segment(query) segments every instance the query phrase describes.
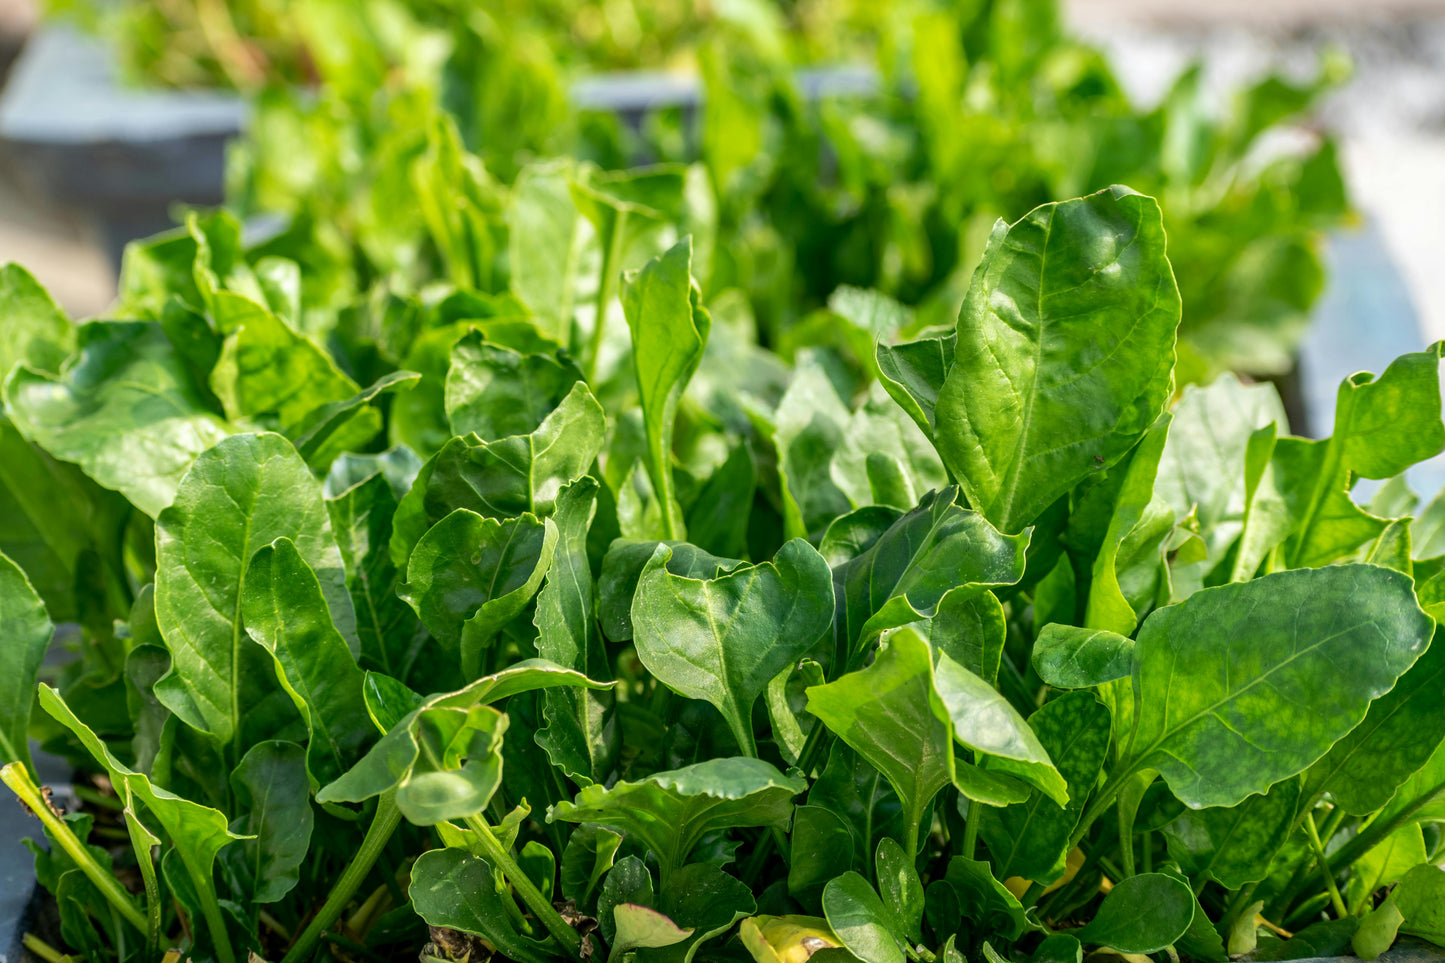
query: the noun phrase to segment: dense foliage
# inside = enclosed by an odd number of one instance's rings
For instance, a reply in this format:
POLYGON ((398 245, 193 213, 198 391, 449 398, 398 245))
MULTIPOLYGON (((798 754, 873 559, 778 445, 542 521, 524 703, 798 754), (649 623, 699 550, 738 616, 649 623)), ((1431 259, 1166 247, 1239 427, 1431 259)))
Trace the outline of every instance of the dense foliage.
POLYGON ((131 248, 115 318, 72 324, 23 270, 6 268, 0 550, 0 738, 5 780, 41 819, 53 845, 36 853, 39 881, 58 896, 61 939, 90 961, 154 959, 173 946, 195 959, 428 958, 801 961, 816 952, 867 962, 1078 959, 1083 946, 1222 962, 1227 953, 1378 952, 1402 932, 1444 942, 1438 796, 1445 787, 1444 649, 1429 644, 1445 597, 1445 501, 1418 509, 1399 473, 1445 448, 1436 346, 1341 384, 1334 434, 1318 442, 1290 435, 1274 388, 1226 377, 1175 393, 1175 343, 1182 308, 1155 200, 1117 187, 996 224, 954 325, 899 342, 898 304, 871 290, 840 288, 820 340, 784 359, 760 347, 746 299, 695 278, 713 236, 693 219, 686 167, 606 174, 564 163, 534 167, 504 197, 459 152, 436 149, 415 160, 413 203, 448 263, 506 271, 387 291, 333 312, 316 312, 310 277, 271 239, 250 247, 224 212, 131 248), (53 814, 27 771, 26 730, 97 776, 85 812, 53 814), (75 658, 30 694, 57 622, 75 658), (430 175, 469 178, 478 191, 427 194, 430 175), (1365 508, 1350 497, 1359 478, 1388 480, 1365 508))
MULTIPOLYGON (((442 190, 488 212, 511 186, 526 187, 528 160, 566 155, 608 171, 654 162, 699 163, 689 203, 706 202, 720 242, 696 253, 695 272, 708 298, 728 287, 743 291, 769 345, 788 357, 827 330, 815 315, 841 285, 874 289, 916 310, 921 327, 952 324, 995 219, 1015 220, 1040 204, 1124 183, 1161 199, 1184 303, 1177 374, 1181 381, 1203 382, 1228 369, 1273 377, 1287 373, 1308 313, 1323 289, 1322 235, 1348 216, 1333 143, 1308 123, 1314 106, 1347 72, 1329 57, 1312 80, 1269 76, 1222 99, 1197 67, 1182 74, 1156 106, 1133 104, 1104 56, 1064 30, 1055 0, 855 2, 606 3, 421 0, 248 0, 243 4, 170 0, 102 6, 132 22, 117 35, 153 79, 173 60, 213 77, 227 50, 259 72, 249 143, 233 157, 230 193, 246 217, 267 211, 291 217, 291 250, 321 307, 343 307, 368 290, 420 286, 438 276, 494 293, 506 292, 506 264, 462 231, 467 215, 448 204, 417 206, 409 197, 442 190), (619 120, 595 91, 598 74, 621 67, 659 67, 699 83, 708 109, 664 108, 619 120), (465 190, 433 167, 438 162, 470 167, 465 190)), ((636 84, 648 89, 672 85, 650 74, 636 84)))

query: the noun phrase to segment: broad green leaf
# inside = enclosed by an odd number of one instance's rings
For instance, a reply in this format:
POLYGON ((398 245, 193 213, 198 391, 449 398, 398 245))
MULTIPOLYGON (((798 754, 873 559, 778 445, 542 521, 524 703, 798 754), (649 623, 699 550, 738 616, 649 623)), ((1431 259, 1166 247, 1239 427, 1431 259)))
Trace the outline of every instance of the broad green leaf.
POLYGON ((609 788, 597 784, 583 789, 573 801, 560 801, 548 811, 548 821, 590 822, 617 827, 637 837, 660 860, 664 888, 705 834, 734 827, 785 827, 793 809, 792 798, 807 788, 803 778, 784 775, 765 761, 736 757, 712 759, 673 771, 658 773, 639 781, 619 781, 609 788))
POLYGON ((933 688, 932 658, 927 645, 913 633, 899 632, 883 646, 870 666, 808 690, 808 709, 839 738, 885 776, 902 803, 902 828, 905 850, 918 841, 924 811, 937 792, 953 780, 955 771, 950 720, 933 688))
POLYGON ((1040 790, 1060 805, 1066 805, 1069 797, 1067 784, 1028 724, 996 689, 940 652, 935 658, 933 690, 951 722, 954 738, 975 753, 981 766, 992 773, 1012 776, 1040 790))
POLYGON ((997 683, 1007 632, 1007 619, 1001 603, 993 592, 988 591, 978 594, 971 586, 963 585, 945 594, 928 626, 928 640, 931 646, 992 685, 997 683))
POLYGON ((579 826, 569 836, 561 858, 560 883, 563 898, 571 900, 584 912, 597 916, 597 893, 613 864, 622 840, 621 834, 602 826, 579 826))
POLYGON ((894 918, 894 930, 905 944, 918 944, 922 938, 921 924, 924 912, 925 894, 914 860, 907 855, 894 839, 885 838, 879 842, 875 860, 876 875, 880 895, 894 918))
POLYGON ((392 561, 403 569, 414 548, 430 528, 458 507, 500 520, 528 513, 549 515, 560 488, 588 472, 602 447, 605 424, 603 409, 580 380, 535 432, 488 442, 475 435, 450 440, 422 469, 411 489, 401 500, 396 514, 390 546, 392 561))
POLYGON ((1011 226, 997 225, 960 313, 955 357, 937 401, 935 437, 941 455, 973 506, 1003 532, 1019 532, 1080 481, 1118 461, 1155 421, 1170 394, 1174 336, 1182 309, 1167 258, 1161 217, 1155 200, 1117 187, 1084 198, 1041 206, 1011 226))
POLYGON ((694 933, 685 940, 665 947, 643 950, 637 955, 638 963, 692 963, 702 943, 728 932, 737 921, 756 911, 756 903, 748 886, 709 862, 695 862, 680 869, 672 878, 671 885, 665 886, 657 898, 657 908, 679 924, 692 929, 694 933))
POLYGON ((1186 810, 1163 828, 1170 856, 1193 876, 1207 875, 1231 891, 1264 879, 1274 858, 1295 826, 1295 816, 1300 803, 1313 797, 1309 793, 1301 794, 1299 779, 1290 779, 1276 784, 1265 794, 1250 796, 1236 806, 1186 810))
POLYGON ((1351 865, 1351 877, 1343 895, 1351 913, 1357 914, 1372 905, 1374 893, 1384 887, 1391 886, 1416 866, 1427 863, 1427 851, 1420 824, 1408 823, 1391 833, 1351 865))
POLYGON ((187 724, 232 745, 232 758, 238 760, 251 743, 272 737, 279 719, 295 716, 288 697, 277 687, 271 658, 246 637, 241 618, 248 562, 259 549, 282 537, 292 539, 300 556, 315 574, 332 621, 350 646, 355 636, 355 614, 345 584, 345 573, 322 498, 321 486, 289 442, 277 434, 234 435, 202 454, 181 482, 174 503, 161 514, 156 527, 156 620, 173 660, 171 671, 155 685, 158 698, 187 724))
POLYGON ((508 622, 520 615, 539 588, 555 553, 559 530, 552 521, 527 514, 501 522, 462 508, 454 511, 432 527, 418 543, 407 565, 407 581, 397 589, 447 652, 459 662, 468 677, 477 674, 483 651, 508 622))
MULTIPOLYGON (((591 681, 581 674, 541 660, 524 660, 492 675, 486 676, 454 692, 431 696, 392 727, 353 768, 315 794, 318 802, 359 802, 392 789, 409 785, 414 777, 442 773, 433 782, 448 783, 448 768, 437 769, 438 760, 431 755, 435 737, 448 728, 458 733, 469 729, 493 733, 499 742, 506 716, 466 718, 472 710, 521 692, 553 686, 583 686, 602 689, 606 684, 591 681)), ((435 799, 420 797, 425 785, 418 787, 418 814, 433 815, 437 807, 435 799)), ((410 819, 403 793, 398 791, 397 804, 410 819)), ((440 761, 459 763, 460 757, 440 761)), ((465 785, 467 775, 457 777, 465 785)), ((496 747, 489 744, 483 747, 489 751, 496 747)))
POLYGON ((283 537, 255 552, 247 569, 241 601, 246 634, 275 658, 277 677, 306 724, 309 736, 305 764, 313 789, 334 781, 357 761, 376 735, 364 697, 364 676, 346 642, 334 626, 319 581, 290 539, 283 537))
POLYGON ((981 809, 980 834, 1000 875, 1006 878, 1015 876, 1048 884, 1065 874, 1069 841, 1106 759, 1110 747, 1111 721, 1107 709, 1089 692, 1069 692, 1051 700, 1031 715, 1028 724, 1068 785, 1068 806, 1062 806, 1036 789, 1026 802, 1001 808, 981 809))
POLYGON ((740 443, 732 450, 726 460, 713 471, 697 491, 686 511, 686 525, 689 539, 707 551, 733 556, 745 554, 754 500, 758 484, 756 467, 747 443, 740 443))
MULTIPOLYGON (((606 877, 598 901, 599 928, 605 941, 610 945, 615 937, 615 923, 614 910, 616 906, 627 903, 638 905, 651 906, 656 902, 652 876, 640 857, 629 855, 619 860, 606 877)), ((579 827, 575 832, 581 832, 586 827, 579 827)))
MULTIPOLYGON (((1210 963, 1225 963, 1229 959, 1222 936, 1196 897, 1193 920, 1185 934, 1179 939, 1176 945, 1181 954, 1187 954, 1192 958, 1210 963)), ((1188 878, 1176 867, 1171 864, 1161 868, 1162 872, 1177 879, 1186 885, 1190 884, 1188 878)))
POLYGON ((1445 738, 1442 728, 1442 708, 1439 697, 1445 682, 1445 644, 1432 643, 1389 692, 1372 702, 1363 721, 1335 744, 1306 774, 1304 797, 1311 798, 1318 792, 1330 792, 1334 803, 1353 815, 1367 815, 1383 808, 1400 785, 1425 766, 1445 738))
POLYGON ((1368 912, 1360 919, 1358 928, 1351 941, 1351 948, 1356 955, 1367 961, 1375 960, 1395 943, 1399 929, 1405 919, 1392 898, 1387 898, 1383 903, 1368 912))
POLYGON ((969 585, 979 594, 988 589, 1016 583, 1023 575, 1028 535, 1002 536, 983 516, 953 504, 956 488, 926 495, 917 508, 897 520, 865 551, 835 570, 836 632, 851 647, 874 632, 929 616, 945 595, 969 585))
POLYGON ((992 873, 988 863, 963 856, 954 856, 949 862, 944 878, 931 883, 927 895, 937 902, 936 886, 951 894, 953 905, 950 917, 959 913, 960 919, 951 918, 945 932, 957 933, 961 922, 1007 941, 1015 940, 1032 926, 1018 900, 992 873))
POLYGON ((882 390, 875 386, 842 426, 841 444, 831 455, 830 476, 852 506, 886 505, 906 511, 912 509, 926 492, 942 489, 949 483, 947 473, 927 439, 882 390))
POLYGON ((27 270, 15 263, 6 263, 0 270, 0 316, 6 319, 0 330, 0 373, 8 374, 17 363, 24 363, 39 371, 57 373, 74 347, 76 338, 75 327, 46 291, 27 270))
POLYGON ((1184 602, 1155 612, 1146 620, 1136 640, 1134 682, 1138 719, 1128 770, 1157 769, 1176 796, 1191 807, 1232 806, 1313 764, 1363 719, 1371 701, 1388 691, 1425 649, 1434 623, 1417 606, 1408 576, 1369 565, 1339 565, 1322 569, 1291 571, 1201 591, 1184 602))
POLYGON ((238 854, 235 863, 247 888, 247 896, 257 904, 281 901, 297 884, 310 845, 313 823, 305 755, 301 747, 289 742, 268 741, 252 746, 230 777, 235 810, 242 815, 232 821, 231 832, 248 837, 225 854, 238 854))
POLYGON ((1428 864, 1415 867, 1404 876, 1392 894, 1395 903, 1404 919, 1399 932, 1428 940, 1438 946, 1445 946, 1445 870, 1428 864))
POLYGON ((1105 629, 1089 629, 1054 622, 1045 625, 1034 644, 1032 662, 1034 668, 1045 682, 1058 688, 1073 689, 1088 688, 1131 676, 1134 655, 1134 639, 1105 629))
POLYGON ((1386 523, 1357 508, 1348 496, 1354 478, 1387 479, 1445 449, 1445 425, 1441 419, 1441 401, 1438 369, 1442 346, 1439 342, 1425 351, 1399 357, 1377 378, 1367 372, 1354 375, 1342 382, 1337 395, 1333 436, 1326 440, 1281 439, 1276 449, 1275 466, 1293 527, 1285 546, 1286 562, 1293 567, 1317 566, 1335 561, 1381 533, 1386 523))
POLYGON ((1074 934, 1085 944, 1106 946, 1123 953, 1153 953, 1173 944, 1187 932, 1193 920, 1196 902, 1188 886, 1173 877, 1158 873, 1148 873, 1130 877, 1118 883, 1105 899, 1089 923, 1074 934))
POLYGON ((882 384, 888 393, 913 420, 930 440, 934 441, 936 405, 949 370, 953 366, 957 335, 950 335, 891 346, 880 342, 876 348, 876 359, 882 384))
MULTIPOLYGON (((328 414, 317 411, 328 404, 347 401, 360 393, 360 387, 337 367, 331 356, 291 328, 275 314, 247 297, 222 291, 213 295, 211 312, 219 333, 226 339, 210 376, 210 386, 223 405, 228 420, 277 430, 298 441, 312 425, 325 422, 328 414)), ((344 447, 360 447, 381 428, 380 415, 364 411, 333 430, 332 439, 345 441, 344 447)))
POLYGON ((633 639, 632 607, 639 579, 660 544, 672 550, 666 563, 668 573, 692 579, 712 580, 744 566, 745 562, 735 559, 718 557, 687 542, 662 542, 647 540, 618 539, 613 542, 604 558, 598 582, 599 618, 604 634, 615 643, 633 639))
POLYGON ((0 764, 17 761, 33 771, 27 732, 34 701, 37 675, 55 630, 44 605, 21 569, 5 555, 0 554, 0 764))
POLYGON ((615 933, 608 960, 618 960, 622 954, 638 949, 669 946, 686 940, 694 931, 690 928, 681 928, 666 916, 652 908, 632 903, 620 903, 613 908, 615 933))
POLYGON ((892 915, 871 885, 858 873, 850 871, 830 881, 824 888, 822 902, 825 916, 831 929, 850 952, 864 963, 904 963, 904 955, 898 939, 891 930, 892 915))
POLYGON ((344 456, 333 465, 333 474, 328 477, 326 505, 334 534, 345 565, 347 586, 356 614, 361 663, 401 680, 407 676, 425 638, 414 612, 396 593, 402 577, 390 558, 389 545, 397 499, 389 467, 356 464, 356 471, 372 470, 360 480, 346 486, 334 470, 339 465, 347 469, 349 456, 344 456), (333 479, 342 489, 332 493, 333 479))
POLYGON ((1221 561, 1232 542, 1239 538, 1247 502, 1246 459, 1253 432, 1273 423, 1282 431, 1287 421, 1277 390, 1269 383, 1243 385, 1234 375, 1226 373, 1207 386, 1187 386, 1175 408, 1154 484, 1154 491, 1173 511, 1176 520, 1194 515, 1207 553, 1201 568, 1206 571, 1221 561))
POLYGON ((231 430, 221 418, 209 410, 158 324, 139 322, 93 322, 79 327, 76 352, 56 376, 22 364, 11 372, 4 385, 5 410, 23 436, 58 460, 75 463, 100 486, 121 492, 134 506, 154 518, 175 498, 178 485, 196 456, 227 436, 231 430))
POLYGON ((524 354, 487 341, 480 331, 472 331, 452 347, 451 363, 446 380, 446 410, 453 435, 464 436, 473 433, 487 441, 533 433, 563 400, 582 375, 567 358, 540 354, 524 354))
POLYGON ((691 579, 667 571, 672 549, 659 545, 640 577, 631 609, 635 643, 640 660, 658 680, 682 695, 706 701, 718 709, 745 751, 756 754, 751 717, 753 705, 772 679, 792 665, 826 634, 832 618, 832 575, 822 557, 804 541, 796 539, 785 544, 772 561, 740 568, 712 579, 691 579))
MULTIPOLYGON (((589 477, 570 483, 558 496, 553 520, 560 533, 554 559, 538 597, 534 622, 538 630, 537 653, 542 658, 597 679, 606 679, 611 672, 597 623, 595 587, 587 552, 587 535, 596 510, 598 483, 589 477)), ((570 688, 552 690, 543 694, 543 714, 548 724, 534 736, 554 764, 576 781, 603 782, 614 766, 620 746, 612 692, 570 688)))
POLYGON ((556 952, 548 945, 518 933, 513 923, 516 915, 511 895, 499 885, 495 871, 484 859, 455 848, 444 848, 423 853, 412 867, 409 895, 416 913, 431 926, 458 930, 481 937, 516 963, 552 963, 556 952))
POLYGON ((702 357, 711 323, 709 314, 700 305, 700 291, 690 275, 692 245, 690 236, 636 271, 626 273, 621 295, 624 312, 632 334, 633 358, 647 438, 647 468, 653 489, 662 505, 664 538, 684 538, 682 514, 674 493, 671 443, 678 401, 702 357))
POLYGON ((39 703, 48 714, 72 732, 99 765, 104 768, 122 802, 129 806, 142 805, 170 839, 176 857, 183 864, 192 885, 209 890, 213 888, 213 867, 218 851, 240 838, 229 831, 225 815, 219 811, 190 801, 155 785, 143 774, 127 768, 114 757, 95 733, 75 716, 56 690, 42 683, 39 688, 39 703))

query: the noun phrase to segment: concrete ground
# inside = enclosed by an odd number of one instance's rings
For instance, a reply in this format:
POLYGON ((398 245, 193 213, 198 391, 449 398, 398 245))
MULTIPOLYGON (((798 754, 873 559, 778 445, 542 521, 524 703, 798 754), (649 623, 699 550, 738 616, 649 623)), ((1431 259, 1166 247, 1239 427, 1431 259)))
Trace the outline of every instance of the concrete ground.
MULTIPOLYGON (((1358 207, 1379 229, 1408 282, 1423 331, 1431 338, 1445 337, 1445 165, 1445 0, 1215 0, 1207 4, 1188 4, 1175 0, 1064 0, 1073 27, 1112 52, 1129 87, 1142 102, 1150 102, 1192 57, 1203 57, 1221 90, 1274 66, 1306 70, 1323 44, 1338 44, 1349 50, 1358 65, 1355 80, 1330 104, 1325 120, 1340 133, 1343 158, 1358 207)), ((104 309, 114 292, 114 276, 83 217, 55 209, 16 186, 0 167, 0 263, 12 260, 27 265, 69 311, 81 317, 104 309)), ((0 63, 35 19, 34 0, 0 0, 0 63)))

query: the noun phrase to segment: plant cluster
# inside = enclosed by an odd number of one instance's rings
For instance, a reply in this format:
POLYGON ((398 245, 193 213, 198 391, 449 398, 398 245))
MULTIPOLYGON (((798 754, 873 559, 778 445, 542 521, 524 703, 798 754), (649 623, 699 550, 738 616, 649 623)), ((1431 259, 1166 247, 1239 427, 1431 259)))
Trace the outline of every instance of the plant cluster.
POLYGON ((1330 57, 1311 81, 1267 76, 1218 105, 1199 66, 1184 72, 1156 106, 1141 109, 1127 96, 1106 57, 1065 32, 1055 0, 992 0, 964 3, 609 3, 603 16, 580 13, 572 0, 459 4, 451 0, 295 1, 120 3, 140 23, 115 31, 123 47, 202 64, 225 58, 187 54, 192 43, 261 56, 271 43, 291 50, 259 79, 248 144, 235 152, 230 174, 232 199, 245 214, 284 213, 298 249, 289 250, 325 307, 340 308, 377 286, 421 285, 439 276, 494 292, 507 289, 485 246, 434 222, 455 213, 409 203, 423 169, 457 154, 481 169, 462 196, 480 205, 524 178, 528 160, 565 155, 613 172, 643 162, 700 163, 693 195, 711 208, 721 243, 698 253, 696 273, 707 295, 734 286, 746 295, 767 343, 786 356, 822 336, 815 315, 842 284, 877 290, 917 310, 923 326, 952 324, 995 219, 1014 220, 1040 204, 1124 184, 1161 199, 1184 300, 1178 373, 1181 382, 1203 382, 1226 370, 1282 376, 1323 285, 1322 236, 1349 214, 1331 139, 1299 123, 1347 71, 1330 57), (662 67, 699 79, 707 109, 657 109, 628 123, 572 97, 573 83, 611 68, 662 67), (794 71, 802 63, 843 69, 846 87, 819 95, 794 71), (458 264, 459 245, 482 265, 458 264), (235 24, 213 23, 227 7, 235 24))
POLYGON ((505 197, 446 139, 412 164, 413 201, 447 263, 506 271, 376 294, 332 313, 307 311, 309 277, 273 238, 250 246, 225 212, 131 248, 114 317, 73 324, 20 268, 0 273, 4 419, 0 421, 0 748, 4 779, 41 821, 52 845, 36 849, 38 880, 58 898, 61 940, 88 960, 152 960, 172 948, 197 961, 347 959, 664 960, 1072 961, 1090 947, 1211 961, 1252 949, 1260 960, 1354 950, 1371 958, 1403 933, 1445 943, 1438 821, 1445 820, 1445 648, 1430 645, 1445 596, 1445 500, 1418 508, 1400 473, 1445 448, 1436 346, 1343 382, 1330 438, 1291 437, 1274 388, 1233 378, 1174 391, 1180 301, 1157 202, 1122 187, 1043 207, 993 229, 954 325, 900 340, 897 302, 862 288, 834 293, 829 337, 783 358, 759 345, 747 299, 696 278, 709 232, 690 221, 688 168, 606 174, 566 164, 531 169, 505 197), (95 775, 84 812, 54 813, 28 767, 27 733, 95 775), (75 659, 35 686, 58 622, 75 659), (1359 478, 1386 480, 1365 508, 1351 496, 1359 478))

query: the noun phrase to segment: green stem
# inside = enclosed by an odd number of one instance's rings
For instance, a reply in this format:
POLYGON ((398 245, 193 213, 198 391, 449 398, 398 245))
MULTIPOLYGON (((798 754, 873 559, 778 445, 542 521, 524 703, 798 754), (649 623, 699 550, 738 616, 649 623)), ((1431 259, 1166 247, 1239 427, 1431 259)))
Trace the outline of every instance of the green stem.
POLYGON ((590 383, 596 383, 597 367, 604 336, 607 308, 610 303, 616 262, 620 258, 621 238, 623 237, 627 211, 620 210, 610 239, 604 254, 595 302, 595 312, 594 327, 589 340, 584 366, 584 377, 590 383))
POLYGON ((1078 826, 1070 839, 1068 849, 1072 849, 1079 845, 1095 821, 1112 805, 1127 779, 1133 775, 1138 767, 1136 763, 1113 775, 1108 779, 1087 808, 1078 826))
POLYGON ((1117 812, 1119 843, 1123 869, 1126 878, 1136 875, 1136 865, 1133 836, 1133 807, 1127 806, 1119 806, 1117 812))
POLYGON ((463 821, 475 834, 487 858, 497 866, 527 906, 552 936, 575 958, 581 959, 582 935, 567 923, 517 864, 495 836, 484 820, 477 816, 469 816, 463 821))
POLYGON ((146 895, 146 906, 148 922, 147 943, 148 956, 157 957, 162 933, 162 907, 159 888, 151 853, 154 838, 140 823, 132 810, 125 809, 125 819, 131 842, 142 878, 146 895))
POLYGON ((184 859, 184 851, 182 851, 185 865, 194 885, 197 897, 201 903, 202 914, 214 945, 219 963, 235 963, 235 956, 215 892, 213 877, 209 866, 203 868, 184 859))
POLYGON ((62 963, 67 957, 58 950, 32 933, 26 932, 22 938, 22 944, 25 949, 46 963, 62 963))
POLYGON ((85 844, 77 838, 66 822, 55 814, 22 763, 12 762, 0 769, 0 778, 41 822, 54 840, 85 874, 112 906, 143 935, 149 932, 147 920, 120 882, 97 862, 85 844))
POLYGON ((1316 827, 1312 813, 1307 813, 1304 824, 1312 847, 1315 852, 1317 863, 1327 885, 1332 905, 1339 919, 1345 919, 1349 916, 1329 865, 1329 861, 1316 827))
POLYGON ((389 790, 380 797, 375 814, 355 858, 337 881, 322 908, 284 956, 282 963, 297 963, 310 957, 325 930, 335 922, 355 894, 398 825, 401 817, 395 803, 395 790, 389 790))
MULTIPOLYGON (((983 814, 980 803, 970 800, 969 805, 969 811, 965 823, 964 834, 961 846, 961 854, 969 859, 974 859, 976 855, 978 833, 983 814)), ((916 857, 916 846, 913 853, 916 857)))

